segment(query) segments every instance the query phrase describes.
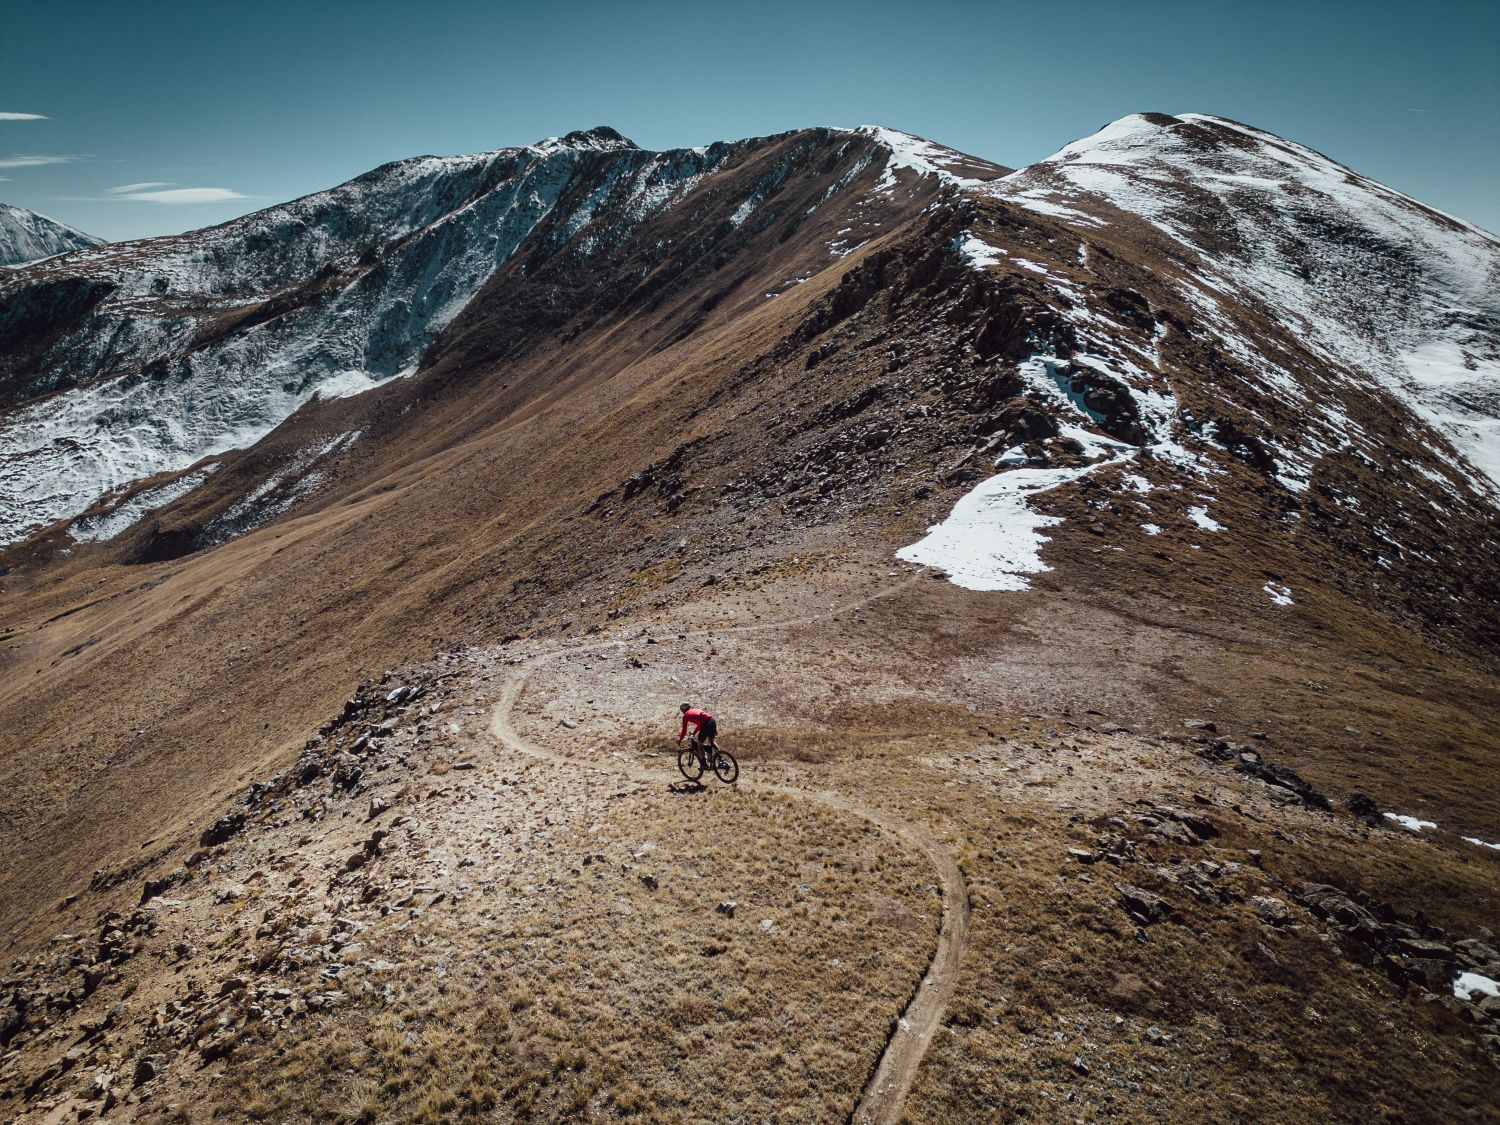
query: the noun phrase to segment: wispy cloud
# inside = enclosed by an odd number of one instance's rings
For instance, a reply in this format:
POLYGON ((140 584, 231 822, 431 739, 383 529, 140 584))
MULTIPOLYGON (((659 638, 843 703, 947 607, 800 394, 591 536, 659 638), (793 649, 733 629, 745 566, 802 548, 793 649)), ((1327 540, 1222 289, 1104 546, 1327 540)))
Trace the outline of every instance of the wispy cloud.
POLYGON ((0 121, 24 121, 47 120, 51 119, 43 115, 18 112, 0 112, 0 121))
POLYGON ((1408 107, 1407 112, 1413 113, 1426 114, 1433 112, 1433 111, 1429 109, 1408 107))
POLYGON ((123 201, 142 201, 171 205, 182 205, 224 202, 247 199, 252 197, 229 189, 214 187, 173 188, 166 190, 143 190, 162 186, 157 184, 126 185, 110 191, 112 199, 123 201))
POLYGON ((128 194, 172 186, 171 182, 143 182, 118 186, 107 189, 107 194, 114 195, 128 194))
POLYGON ((81 158, 71 155, 36 155, 17 154, 0 158, 0 168, 12 168, 31 167, 71 163, 81 158))

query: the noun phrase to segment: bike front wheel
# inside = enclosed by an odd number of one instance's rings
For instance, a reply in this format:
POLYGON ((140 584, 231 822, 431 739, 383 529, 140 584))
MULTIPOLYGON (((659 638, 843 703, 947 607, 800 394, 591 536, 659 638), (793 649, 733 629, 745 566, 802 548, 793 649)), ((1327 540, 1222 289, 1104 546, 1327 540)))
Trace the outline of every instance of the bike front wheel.
POLYGON ((712 765, 713 771, 720 781, 729 784, 735 782, 739 775, 739 769, 736 759, 729 752, 722 750, 713 751, 712 765))
POLYGON ((703 775, 703 765, 695 749, 690 746, 679 750, 677 761, 679 771, 688 781, 696 781, 703 775))

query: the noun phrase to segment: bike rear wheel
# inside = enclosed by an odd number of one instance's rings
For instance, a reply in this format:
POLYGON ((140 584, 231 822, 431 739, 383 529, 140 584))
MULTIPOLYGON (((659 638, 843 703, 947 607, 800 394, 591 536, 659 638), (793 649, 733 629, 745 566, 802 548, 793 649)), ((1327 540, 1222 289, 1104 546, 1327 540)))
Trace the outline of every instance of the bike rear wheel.
POLYGON ((715 774, 721 782, 728 784, 734 783, 739 775, 739 769, 736 759, 727 751, 717 749, 712 752, 712 767, 715 774))
POLYGON ((695 748, 691 747, 686 747, 679 750, 677 762, 679 770, 688 781, 697 781, 703 775, 703 765, 695 748))

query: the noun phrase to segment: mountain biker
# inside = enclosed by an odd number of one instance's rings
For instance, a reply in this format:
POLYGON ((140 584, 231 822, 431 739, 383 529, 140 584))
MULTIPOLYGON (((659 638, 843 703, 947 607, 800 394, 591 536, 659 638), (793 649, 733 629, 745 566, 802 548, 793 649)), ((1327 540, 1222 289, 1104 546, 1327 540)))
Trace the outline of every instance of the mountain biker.
POLYGON ((717 724, 713 715, 704 710, 692 707, 690 703, 684 702, 679 706, 682 717, 681 729, 677 740, 680 745, 686 735, 690 725, 694 727, 695 737, 700 747, 716 747, 717 724))

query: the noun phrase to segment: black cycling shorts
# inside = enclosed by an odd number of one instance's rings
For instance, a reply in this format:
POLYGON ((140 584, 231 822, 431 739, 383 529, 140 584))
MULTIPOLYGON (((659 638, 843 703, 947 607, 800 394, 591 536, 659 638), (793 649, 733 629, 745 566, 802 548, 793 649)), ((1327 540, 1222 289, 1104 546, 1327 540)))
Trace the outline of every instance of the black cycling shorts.
POLYGON ((716 720, 712 718, 708 718, 703 721, 698 730, 698 737, 700 742, 705 743, 712 743, 716 740, 717 726, 716 720))

